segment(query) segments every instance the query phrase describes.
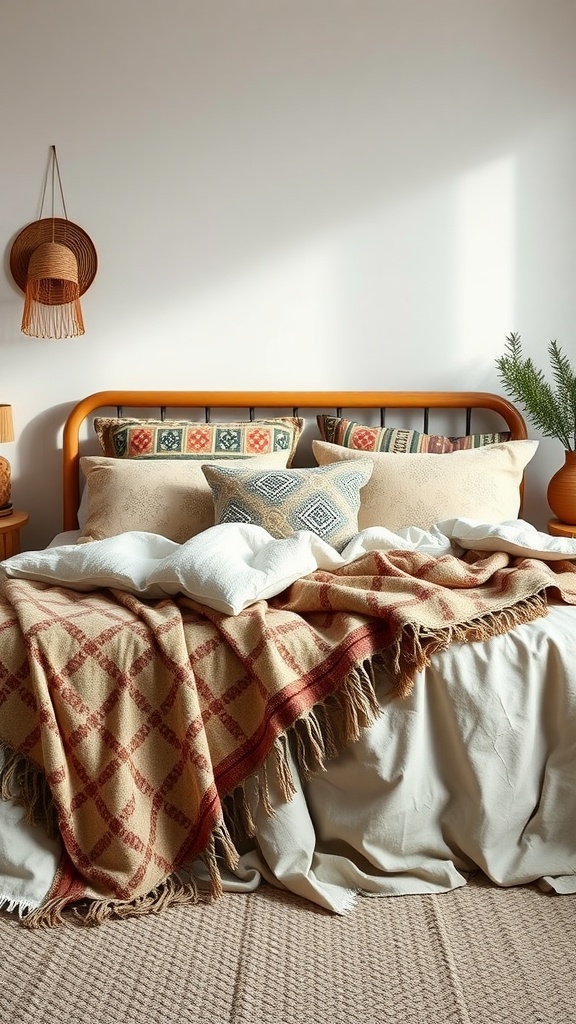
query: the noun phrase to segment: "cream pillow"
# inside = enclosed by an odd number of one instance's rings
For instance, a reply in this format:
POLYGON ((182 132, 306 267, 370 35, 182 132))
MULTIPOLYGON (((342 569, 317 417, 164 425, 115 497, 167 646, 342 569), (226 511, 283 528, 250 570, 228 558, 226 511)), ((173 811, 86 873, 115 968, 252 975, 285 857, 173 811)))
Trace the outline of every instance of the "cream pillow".
MULTIPOLYGON (((98 540, 114 536, 127 531, 141 531, 159 534, 178 543, 182 543, 204 530, 214 525, 214 509, 211 490, 202 472, 203 461, 191 460, 154 460, 120 459, 103 456, 83 456, 79 462, 86 481, 82 505, 86 510, 86 519, 80 536, 81 540, 98 540)), ((227 460, 226 465, 266 468, 281 468, 285 466, 287 454, 281 451, 247 459, 227 460)))
MULTIPOLYGON (((371 526, 381 526, 393 531, 413 526, 428 530, 436 523, 446 519, 460 517, 490 523, 501 522, 517 518, 520 507, 520 488, 524 469, 536 451, 539 442, 530 440, 518 440, 444 454, 418 453, 362 452, 362 458, 373 460, 373 472, 362 492, 358 521, 360 530, 371 526)), ((319 465, 358 459, 358 451, 314 439, 311 446, 319 465)))

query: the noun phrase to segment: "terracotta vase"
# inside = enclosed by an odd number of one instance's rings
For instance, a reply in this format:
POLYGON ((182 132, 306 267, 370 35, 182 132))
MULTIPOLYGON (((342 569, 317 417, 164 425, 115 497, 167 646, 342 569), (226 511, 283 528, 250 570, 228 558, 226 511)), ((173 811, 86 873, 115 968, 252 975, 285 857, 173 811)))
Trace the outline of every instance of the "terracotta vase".
POLYGON ((547 497, 548 503, 556 518, 567 524, 576 524, 576 451, 565 450, 565 463, 553 476, 548 484, 547 497))

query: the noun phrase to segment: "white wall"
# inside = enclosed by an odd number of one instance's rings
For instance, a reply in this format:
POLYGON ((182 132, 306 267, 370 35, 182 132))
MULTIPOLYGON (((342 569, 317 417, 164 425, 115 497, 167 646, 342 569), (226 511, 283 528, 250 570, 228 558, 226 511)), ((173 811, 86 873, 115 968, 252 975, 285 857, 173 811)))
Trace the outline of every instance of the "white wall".
MULTIPOLYGON (((13 403, 18 442, 0 449, 12 461, 14 503, 31 511, 24 546, 43 545, 60 526, 59 438, 62 421, 74 402, 87 393, 109 387, 268 388, 372 387, 501 390, 493 364, 510 330, 520 330, 528 352, 545 365, 547 340, 554 336, 573 357, 576 314, 576 3, 569 0, 68 0, 3 0, 0 15, 0 232, 4 247, 4 274, 0 276, 1 401, 13 403), (89 232, 99 253, 99 271, 82 303, 87 331, 84 338, 43 342, 20 334, 22 298, 9 273, 11 242, 24 225, 37 218, 50 145, 56 144, 69 217, 89 232)), ((529 472, 527 514, 542 527, 549 513, 544 499, 547 479, 564 458, 558 442, 544 441, 529 472)))

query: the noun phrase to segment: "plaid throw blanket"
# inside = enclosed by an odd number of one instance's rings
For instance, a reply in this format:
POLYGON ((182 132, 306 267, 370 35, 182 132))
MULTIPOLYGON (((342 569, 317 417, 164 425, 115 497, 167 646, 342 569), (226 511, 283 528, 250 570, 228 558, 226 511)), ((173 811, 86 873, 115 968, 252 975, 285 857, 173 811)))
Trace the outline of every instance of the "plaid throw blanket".
POLYGON ((45 818, 52 807, 65 850, 62 865, 46 904, 28 918, 29 925, 57 923, 70 903, 90 924, 108 916, 157 910, 171 902, 199 898, 194 882, 178 882, 174 873, 200 855, 211 870, 214 894, 219 891, 218 854, 233 865, 237 854, 230 836, 232 794, 239 795, 246 780, 258 773, 262 799, 266 801, 266 771, 276 771, 287 799, 292 785, 284 753, 286 735, 296 734, 300 771, 314 772, 378 715, 372 668, 376 656, 394 676, 399 697, 408 692, 416 670, 424 667, 433 652, 454 641, 482 640, 546 613, 547 595, 576 604, 576 567, 569 561, 549 563, 499 554, 433 558, 419 552, 370 553, 334 573, 314 572, 268 603, 260 601, 237 616, 225 616, 186 599, 142 601, 121 591, 77 592, 21 580, 7 580, 0 606, 0 740, 12 753, 3 777, 3 796, 10 797, 19 789, 28 806, 45 818))

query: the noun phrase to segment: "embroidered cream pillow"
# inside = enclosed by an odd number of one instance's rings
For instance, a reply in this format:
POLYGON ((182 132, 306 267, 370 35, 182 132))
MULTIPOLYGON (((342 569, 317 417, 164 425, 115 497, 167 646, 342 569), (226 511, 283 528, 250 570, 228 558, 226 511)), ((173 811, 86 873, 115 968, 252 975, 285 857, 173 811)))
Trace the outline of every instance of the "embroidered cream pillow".
MULTIPOLYGON (((171 540, 182 543, 214 524, 214 510, 211 491, 202 472, 202 461, 184 459, 148 460, 111 458, 104 456, 83 456, 80 461, 85 480, 85 492, 82 503, 86 516, 80 539, 103 539, 128 531, 142 531, 159 534, 171 540)), ((264 468, 281 468, 286 462, 286 452, 280 451, 264 455, 255 455, 246 460, 227 461, 227 465, 242 466, 248 464, 264 468)))
MULTIPOLYGON (((362 493, 358 520, 360 529, 381 525, 393 531, 413 526, 428 529, 437 522, 454 517, 468 518, 488 523, 495 523, 517 518, 520 506, 520 487, 524 469, 536 451, 538 441, 518 440, 444 454, 418 453, 402 454, 387 452, 362 453, 362 458, 373 461, 373 472, 362 493)), ((358 459, 358 451, 314 439, 312 446, 317 462, 322 465, 358 459)))
POLYGON ((231 523, 247 523, 257 525, 265 529, 275 538, 285 538, 300 530, 310 531, 340 552, 358 531, 358 512, 360 504, 360 492, 370 477, 372 466, 369 461, 356 459, 346 464, 304 469, 264 470, 251 468, 231 468, 229 464, 219 466, 207 464, 203 466, 203 472, 213 492, 216 524, 231 523))

